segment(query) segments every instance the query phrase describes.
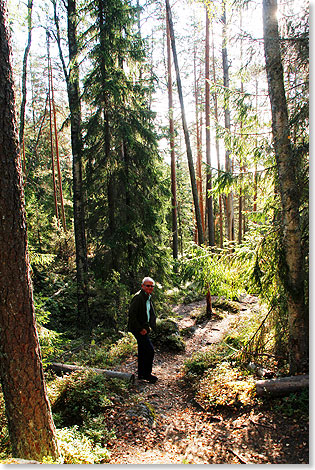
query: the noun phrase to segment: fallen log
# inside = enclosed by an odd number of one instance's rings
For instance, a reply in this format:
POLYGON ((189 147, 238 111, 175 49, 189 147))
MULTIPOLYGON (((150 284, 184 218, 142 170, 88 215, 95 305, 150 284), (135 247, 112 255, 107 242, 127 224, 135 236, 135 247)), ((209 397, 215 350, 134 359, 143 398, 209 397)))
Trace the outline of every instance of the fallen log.
POLYGON ((67 364, 57 363, 52 363, 47 367, 57 373, 70 373, 76 371, 82 370, 82 371, 86 370, 105 375, 111 378, 117 378, 115 379, 125 380, 129 382, 134 383, 135 379, 135 375, 131 373, 115 371, 104 369, 93 368, 67 364))
POLYGON ((309 375, 304 374, 304 375, 277 378, 266 380, 260 380, 256 382, 256 394, 258 397, 271 396, 285 396, 291 393, 297 392, 309 387, 309 375))

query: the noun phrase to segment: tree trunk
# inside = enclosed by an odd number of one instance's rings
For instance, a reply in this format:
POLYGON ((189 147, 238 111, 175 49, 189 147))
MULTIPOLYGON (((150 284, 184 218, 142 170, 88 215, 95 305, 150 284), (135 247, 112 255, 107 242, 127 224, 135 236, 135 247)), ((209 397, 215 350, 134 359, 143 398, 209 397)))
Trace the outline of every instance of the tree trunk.
POLYGON ((187 157, 192 189, 197 226, 199 243, 204 245, 204 236, 203 232, 201 215, 198 196, 196 180, 189 134, 186 120, 183 96, 180 75, 178 61, 177 57, 175 40, 173 24, 172 20, 172 16, 170 7, 169 0, 165 0, 166 6, 167 16, 169 24, 171 41, 174 63, 176 74, 178 92, 181 109, 182 121, 184 134, 185 138, 187 157))
POLYGON ((125 372, 115 371, 104 369, 93 368, 74 365, 69 364, 55 363, 51 363, 48 367, 48 369, 53 371, 57 373, 70 373, 76 371, 86 371, 86 370, 101 374, 103 374, 108 377, 126 381, 129 382, 134 383, 135 379, 135 375, 131 373, 125 372))
POLYGON ((299 163, 294 155, 291 147, 287 105, 285 93, 283 75, 277 17, 277 0, 263 0, 264 45, 269 94, 271 105, 273 141, 277 168, 279 189, 283 214, 283 242, 286 267, 281 274, 287 297, 288 318, 289 326, 289 341, 290 369, 291 373, 304 372, 308 364, 308 318, 304 296, 304 288, 305 276, 303 255, 302 251, 299 206, 299 188, 301 184, 297 178, 298 173, 297 168, 299 163))
POLYGON ((168 90, 169 112, 169 123, 170 141, 171 163, 171 181, 172 203, 172 222, 173 244, 173 258, 176 259, 178 258, 178 239, 177 216, 177 208, 176 185, 176 178, 175 155, 175 134, 174 129, 173 106, 173 98, 172 81, 171 58, 171 44, 169 26, 167 18, 166 19, 167 43, 167 60, 168 82, 168 90))
MULTIPOLYGON (((223 41, 222 48, 223 75, 224 87, 224 106, 225 128, 227 133, 230 134, 230 120, 229 97, 229 68, 228 64, 227 43, 227 34, 226 13, 225 0, 223 0, 223 9, 222 22, 223 26, 222 41, 223 41)), ((233 195, 231 191, 226 198, 227 227, 227 236, 228 240, 233 241, 235 237, 234 230, 234 220, 233 199, 233 195)), ((230 150, 226 147, 225 156, 225 171, 232 174, 232 165, 230 155, 230 150)))
MULTIPOLYGON (((28 39, 24 54, 23 62, 22 79, 22 97, 20 111, 20 119, 19 138, 20 148, 24 147, 24 137, 25 117, 25 113, 27 90, 26 86, 27 76, 27 66, 28 56, 30 51, 32 35, 32 16, 33 0, 28 0, 28 12, 27 16, 28 32, 28 39)), ((25 154, 23 150, 23 155, 25 154)), ((24 172, 25 174, 25 167, 24 172)))
POLYGON ((203 196, 202 173, 202 139, 201 141, 202 126, 200 122, 201 116, 199 120, 199 97, 200 93, 199 86, 199 80, 197 77, 196 54, 196 44, 194 47, 194 79, 195 101, 196 127, 196 140, 197 160, 196 162, 197 190, 199 201, 200 212, 203 232, 205 235, 205 224, 203 204, 203 196))
MULTIPOLYGON (((239 195, 238 222, 238 243, 240 244, 242 243, 243 235, 243 203, 245 200, 245 193, 243 189, 243 179, 241 182, 239 191, 239 195)), ((240 40, 240 57, 241 69, 243 66, 243 37, 240 40)), ((245 170, 244 166, 243 157, 241 153, 240 156, 239 165, 240 169, 240 173, 243 173, 245 170)), ((242 96, 244 92, 244 85, 241 77, 240 90, 242 96)), ((240 133, 242 136, 243 124, 243 120, 244 119, 240 118, 240 133)), ((240 30, 243 31, 242 18, 242 12, 240 12, 240 30)))
POLYGON ((206 193, 206 200, 208 223, 209 245, 214 247, 215 243, 214 223, 213 210, 213 198, 211 193, 212 189, 212 180, 211 157, 211 145, 210 122, 210 47, 209 34, 210 24, 207 7, 206 9, 206 32, 205 55, 205 115, 206 137, 206 154, 207 170, 206 193))
POLYGON ((59 191, 60 203, 62 223, 64 231, 66 233, 66 226, 64 206, 62 183, 60 163, 59 150, 59 145, 57 128, 56 111, 54 97, 53 79, 51 62, 50 60, 50 65, 49 69, 50 75, 50 84, 51 98, 50 96, 52 106, 54 125, 55 148, 56 155, 57 173, 58 177, 59 191))
POLYGON ((82 156, 83 150, 81 124, 81 108, 79 78, 78 53, 77 35, 76 28, 77 23, 76 6, 76 0, 68 0, 68 36, 69 58, 70 65, 69 70, 69 75, 67 81, 67 89, 70 112, 72 155, 73 161, 72 165, 73 179, 73 197, 74 219, 74 228, 76 252, 77 297, 78 301, 78 316, 82 326, 87 325, 89 321, 88 286, 88 273, 87 250, 85 227, 85 206, 82 171, 82 156))
MULTIPOLYGON (((218 172, 220 172, 221 167, 220 160, 220 155, 218 131, 219 118, 218 113, 218 107, 217 92, 215 91, 213 95, 214 105, 214 113, 216 133, 215 138, 217 161, 218 172)), ((219 195, 219 220, 220 242, 220 248, 223 248, 223 210, 222 197, 223 196, 219 195)), ((216 73, 215 58, 214 49, 213 28, 212 30, 212 60, 213 78, 213 82, 216 87, 216 73)))
POLYGON ((59 216, 58 203, 57 190, 55 172, 55 165, 54 152, 53 137, 52 114, 51 90, 50 70, 51 64, 50 58, 49 33, 50 32, 46 31, 47 45, 47 60, 48 82, 48 92, 49 114, 49 118, 50 140, 51 159, 52 169, 52 173, 53 189, 54 195, 55 213, 58 224, 59 224, 59 216))
POLYGON ((14 455, 20 458, 42 460, 46 455, 57 459, 59 454, 53 421, 46 391, 39 344, 36 328, 27 242, 26 220, 21 163, 15 111, 14 86, 10 57, 11 53, 9 42, 5 2, 0 2, 0 107, 2 111, 0 119, 0 212, 1 219, 0 235, 0 371, 10 438, 14 455))
POLYGON ((297 375, 297 376, 278 378, 267 380, 260 380, 256 382, 256 394, 258 397, 267 396, 285 396, 291 393, 295 393, 309 387, 309 375, 297 375))

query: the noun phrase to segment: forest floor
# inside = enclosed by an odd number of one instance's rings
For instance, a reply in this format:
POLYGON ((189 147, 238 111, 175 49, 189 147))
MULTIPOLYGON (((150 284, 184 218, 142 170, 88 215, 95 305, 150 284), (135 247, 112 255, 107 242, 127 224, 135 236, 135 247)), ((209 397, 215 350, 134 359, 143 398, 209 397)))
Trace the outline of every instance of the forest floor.
MULTIPOLYGON (((160 378, 154 385, 136 380, 132 387, 134 412, 129 401, 117 403, 108 418, 108 429, 115 430, 116 438, 108 443, 111 454, 110 464, 308 464, 308 443, 309 435, 307 419, 303 420, 285 416, 268 403, 236 409, 226 408, 209 412, 200 408, 194 400, 193 392, 183 379, 182 367, 195 351, 199 351, 211 343, 219 343, 228 330, 231 319, 235 320, 235 315, 227 315, 223 319, 214 315, 210 321, 197 325, 194 334, 187 339, 185 352, 179 354, 169 353, 156 350, 153 373, 160 378), (145 410, 153 410, 148 416, 140 412, 141 408, 145 410)), ((194 311, 205 307, 205 301, 173 307, 178 316, 180 329, 194 324, 194 311)), ((256 298, 248 296, 243 302, 242 310, 259 308, 256 298)), ((124 370, 136 373, 136 363, 134 359, 125 365, 124 370)))

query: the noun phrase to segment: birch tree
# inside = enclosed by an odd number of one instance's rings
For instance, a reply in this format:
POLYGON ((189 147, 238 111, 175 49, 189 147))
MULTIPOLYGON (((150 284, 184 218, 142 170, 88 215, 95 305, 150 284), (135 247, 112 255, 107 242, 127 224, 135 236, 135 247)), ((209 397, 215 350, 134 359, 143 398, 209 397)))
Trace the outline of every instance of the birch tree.
POLYGON ((297 179, 296 162, 291 146, 287 104, 286 100, 277 16, 277 0, 263 0, 264 45, 268 88, 271 106, 273 142, 276 162, 278 181, 278 188, 281 200, 283 223, 283 244, 285 265, 280 272, 287 296, 287 305, 289 326, 290 360, 290 370, 292 374, 304 371, 308 360, 308 321, 304 295, 304 283, 305 279, 301 238, 299 206, 299 183, 297 179))

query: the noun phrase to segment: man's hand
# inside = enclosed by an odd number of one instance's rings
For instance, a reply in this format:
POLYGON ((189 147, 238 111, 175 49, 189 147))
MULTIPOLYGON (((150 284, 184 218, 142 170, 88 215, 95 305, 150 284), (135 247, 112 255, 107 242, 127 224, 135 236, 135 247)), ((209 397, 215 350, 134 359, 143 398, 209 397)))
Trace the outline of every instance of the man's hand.
POLYGON ((147 334, 147 330, 146 329, 142 329, 140 332, 141 335, 143 335, 147 334))

